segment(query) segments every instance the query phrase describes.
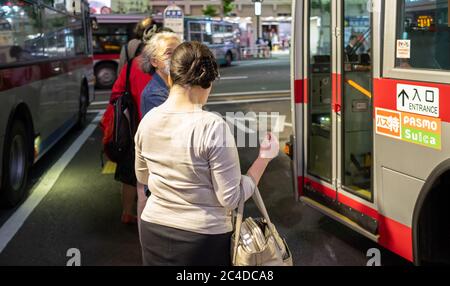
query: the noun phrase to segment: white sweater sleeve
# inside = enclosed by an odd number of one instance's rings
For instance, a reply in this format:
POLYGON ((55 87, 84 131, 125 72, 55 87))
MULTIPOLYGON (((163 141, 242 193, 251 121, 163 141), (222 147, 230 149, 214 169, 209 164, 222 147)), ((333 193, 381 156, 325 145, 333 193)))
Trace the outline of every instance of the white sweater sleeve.
POLYGON ((241 174, 238 152, 236 147, 235 140, 227 124, 223 121, 216 121, 212 126, 210 133, 207 137, 208 151, 208 160, 211 172, 212 183, 218 200, 221 205, 228 209, 236 209, 241 198, 241 189, 245 200, 251 197, 256 187, 254 181, 249 177, 241 174))
POLYGON ((138 129, 135 136, 135 170, 136 177, 138 182, 147 186, 149 177, 149 172, 148 167, 144 158, 142 155, 142 143, 141 128, 138 128, 138 129))

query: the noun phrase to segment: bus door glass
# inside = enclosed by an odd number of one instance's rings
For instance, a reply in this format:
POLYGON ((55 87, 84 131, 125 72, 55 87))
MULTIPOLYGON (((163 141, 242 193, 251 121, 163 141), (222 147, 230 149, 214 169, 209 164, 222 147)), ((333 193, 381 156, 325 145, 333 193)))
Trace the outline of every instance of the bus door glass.
POLYGON ((372 148, 373 144, 372 131, 373 118, 372 113, 372 66, 371 49, 372 45, 371 13, 368 8, 371 0, 343 0, 342 39, 340 39, 342 45, 341 61, 342 67, 341 122, 340 135, 342 146, 341 150, 342 154, 340 163, 342 184, 345 190, 370 201, 372 200, 372 185, 371 181, 372 175, 372 148))
POLYGON ((332 177, 332 127, 331 104, 332 87, 331 72, 331 12, 331 0, 310 0, 309 5, 309 29, 308 33, 309 51, 308 75, 309 83, 308 125, 307 170, 309 174, 319 178, 330 182, 332 177))

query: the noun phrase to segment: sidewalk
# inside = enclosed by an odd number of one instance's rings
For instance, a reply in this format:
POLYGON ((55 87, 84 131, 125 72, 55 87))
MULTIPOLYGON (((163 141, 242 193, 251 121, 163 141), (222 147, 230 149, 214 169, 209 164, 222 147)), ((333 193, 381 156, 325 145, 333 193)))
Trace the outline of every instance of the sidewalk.
POLYGON ((272 56, 283 55, 289 55, 290 53, 290 49, 288 49, 284 50, 272 51, 272 56))

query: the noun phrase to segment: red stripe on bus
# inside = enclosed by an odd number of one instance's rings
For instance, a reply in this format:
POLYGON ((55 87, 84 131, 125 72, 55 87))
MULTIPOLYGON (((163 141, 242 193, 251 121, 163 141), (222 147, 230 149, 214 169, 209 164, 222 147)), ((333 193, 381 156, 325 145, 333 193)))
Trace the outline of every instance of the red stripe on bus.
POLYGON ((340 74, 332 74, 332 108, 335 113, 337 113, 341 111, 342 101, 342 75, 340 74))
POLYGON ((339 202, 372 218, 378 221, 379 244, 410 261, 413 261, 412 236, 412 230, 411 228, 396 221, 388 217, 386 217, 378 213, 378 211, 370 207, 348 197, 338 192, 338 196, 339 202))
POLYGON ((400 80, 386 79, 374 79, 374 106, 376 107, 388 109, 393 110, 397 110, 397 84, 405 84, 423 86, 438 88, 440 91, 440 117, 442 121, 446 122, 450 122, 450 85, 438 84, 400 80))
POLYGON ((334 200, 338 199, 339 202, 352 208, 374 219, 378 219, 378 212, 374 209, 373 209, 342 194, 341 193, 337 194, 336 190, 323 185, 307 177, 303 178, 305 186, 307 184, 311 185, 314 189, 314 190, 319 192, 334 200))
POLYGON ((308 98, 306 95, 306 86, 307 80, 301 79, 297 80, 295 80, 294 85, 294 91, 295 103, 300 104, 306 104, 308 100, 308 98))
POLYGON ((298 176, 298 192, 299 196, 303 196, 304 194, 304 183, 305 185, 304 180, 305 178, 302 176, 298 176))
MULTIPOLYGON (((378 232, 380 236, 379 241, 380 245, 386 248, 410 261, 413 261, 412 236, 412 230, 411 228, 392 219, 379 214, 377 210, 374 209, 340 193, 337 193, 339 202, 360 212, 378 221, 378 232)), ((309 184, 317 191, 333 199, 336 199, 336 191, 312 180, 306 177, 298 177, 299 187, 299 194, 302 195, 304 186, 300 183, 309 184)))
POLYGON ((116 60, 120 59, 120 54, 95 54, 94 56, 94 60, 116 60))
POLYGON ((21 66, 10 68, 5 68, 0 70, 0 92, 19 87, 31 84, 34 82, 65 74, 72 71, 82 68, 93 63, 93 59, 89 57, 79 57, 67 60, 57 60, 32 64, 25 66, 21 66))
POLYGON ((380 238, 379 239, 379 244, 388 249, 410 261, 413 262, 414 258, 413 256, 412 237, 412 229, 409 227, 389 218, 380 215, 378 222, 380 238))
POLYGON ((334 190, 323 185, 307 177, 304 177, 304 183, 305 185, 309 185, 316 191, 334 200, 335 200, 337 195, 335 190, 334 190))

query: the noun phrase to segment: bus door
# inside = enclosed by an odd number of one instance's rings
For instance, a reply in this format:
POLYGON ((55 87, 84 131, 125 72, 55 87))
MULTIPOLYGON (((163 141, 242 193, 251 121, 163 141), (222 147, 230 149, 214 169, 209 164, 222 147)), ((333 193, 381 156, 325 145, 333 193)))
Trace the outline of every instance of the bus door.
MULTIPOLYGON (((330 204, 332 209, 351 217, 365 216, 354 212, 356 206, 373 205, 372 170, 373 147, 372 128, 373 119, 372 112, 371 6, 371 0, 310 0, 306 2, 307 27, 305 33, 308 42, 307 55, 307 101, 305 127, 306 144, 305 167, 305 196, 330 204)), ((373 234, 376 230, 376 223, 372 218, 368 218, 370 227, 373 234)))
POLYGON ((336 9, 338 14, 337 20, 338 32, 336 36, 337 55, 336 64, 336 98, 335 109, 338 117, 337 132, 338 159, 337 163, 338 177, 338 192, 348 193, 369 202, 373 202, 372 173, 373 144, 372 85, 372 66, 371 51, 372 47, 371 6, 372 0, 343 0, 336 9))

